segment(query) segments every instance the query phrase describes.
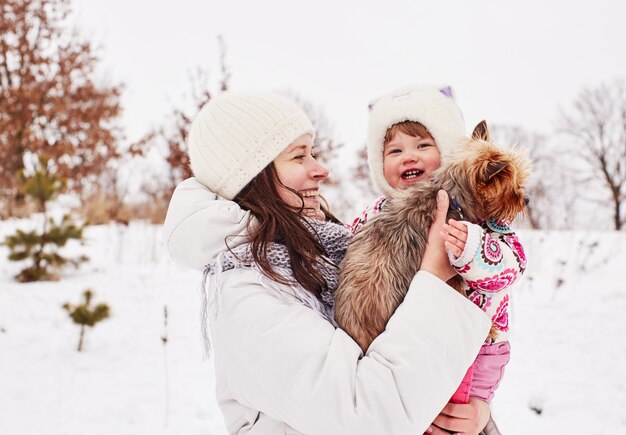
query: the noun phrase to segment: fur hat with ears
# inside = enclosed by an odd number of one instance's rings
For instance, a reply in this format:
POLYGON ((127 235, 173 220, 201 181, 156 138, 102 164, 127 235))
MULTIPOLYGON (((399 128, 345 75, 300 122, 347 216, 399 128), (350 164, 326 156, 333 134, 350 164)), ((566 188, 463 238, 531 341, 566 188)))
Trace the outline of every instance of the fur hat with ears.
POLYGON ((387 195, 392 195, 394 190, 385 179, 383 168, 383 156, 384 140, 387 130, 395 124, 405 121, 412 121, 419 122, 429 130, 439 149, 443 162, 447 155, 454 151, 465 134, 464 120, 461 112, 456 103, 453 89, 449 86, 420 86, 418 87, 404 87, 371 101, 369 105, 369 116, 367 146, 370 173, 375 185, 387 195))
POLYGON ((307 134, 314 136, 315 130, 307 115, 291 100, 272 93, 264 92, 239 92, 227 91, 212 99, 202 108, 191 125, 188 143, 190 163, 195 177, 213 192, 226 199, 232 199, 258 174, 287 147, 302 135, 307 134))

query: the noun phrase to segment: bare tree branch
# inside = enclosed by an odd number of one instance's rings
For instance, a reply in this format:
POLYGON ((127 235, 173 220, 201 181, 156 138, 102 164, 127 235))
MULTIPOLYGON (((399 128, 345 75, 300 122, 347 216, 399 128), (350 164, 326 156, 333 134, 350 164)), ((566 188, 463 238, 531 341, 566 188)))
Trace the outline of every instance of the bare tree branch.
POLYGON ((596 87, 583 89, 568 111, 561 113, 560 129, 564 134, 571 138, 581 151, 581 156, 586 158, 582 160, 590 175, 602 185, 607 191, 610 202, 605 205, 612 209, 614 229, 619 230, 624 227, 624 208, 626 200, 626 86, 623 80, 617 80, 613 82, 602 84, 596 87))

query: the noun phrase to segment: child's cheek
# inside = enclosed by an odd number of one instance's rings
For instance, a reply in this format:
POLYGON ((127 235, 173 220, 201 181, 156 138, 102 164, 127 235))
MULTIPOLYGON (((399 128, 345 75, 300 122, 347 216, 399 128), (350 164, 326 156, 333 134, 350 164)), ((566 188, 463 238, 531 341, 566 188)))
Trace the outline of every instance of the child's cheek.
POLYGON ((388 184, 393 188, 397 188, 397 183, 393 174, 394 169, 392 162, 387 160, 385 157, 383 160, 383 175, 388 184))

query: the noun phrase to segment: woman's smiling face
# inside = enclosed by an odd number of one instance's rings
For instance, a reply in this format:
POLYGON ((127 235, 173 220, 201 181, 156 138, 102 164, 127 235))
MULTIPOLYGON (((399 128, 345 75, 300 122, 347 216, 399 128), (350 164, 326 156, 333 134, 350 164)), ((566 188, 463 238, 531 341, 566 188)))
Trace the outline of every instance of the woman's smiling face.
POLYGON ((309 216, 324 219, 324 215, 321 209, 321 203, 319 195, 319 185, 329 174, 328 170, 317 162, 314 155, 312 135, 306 134, 297 139, 275 158, 273 162, 279 179, 282 184, 277 186, 280 197, 287 204, 297 209, 301 208, 304 201, 304 213, 309 216))

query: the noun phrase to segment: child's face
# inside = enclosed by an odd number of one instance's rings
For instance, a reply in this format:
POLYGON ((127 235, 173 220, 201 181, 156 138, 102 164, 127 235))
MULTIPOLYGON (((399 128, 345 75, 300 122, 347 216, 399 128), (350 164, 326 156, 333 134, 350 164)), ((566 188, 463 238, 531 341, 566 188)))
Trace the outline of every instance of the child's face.
POLYGON ((441 162, 439 149, 432 138, 413 137, 402 132, 398 131, 384 147, 383 154, 383 166, 384 176, 386 180, 393 188, 400 189, 405 189, 415 183, 428 178, 433 171, 439 167, 441 162))

